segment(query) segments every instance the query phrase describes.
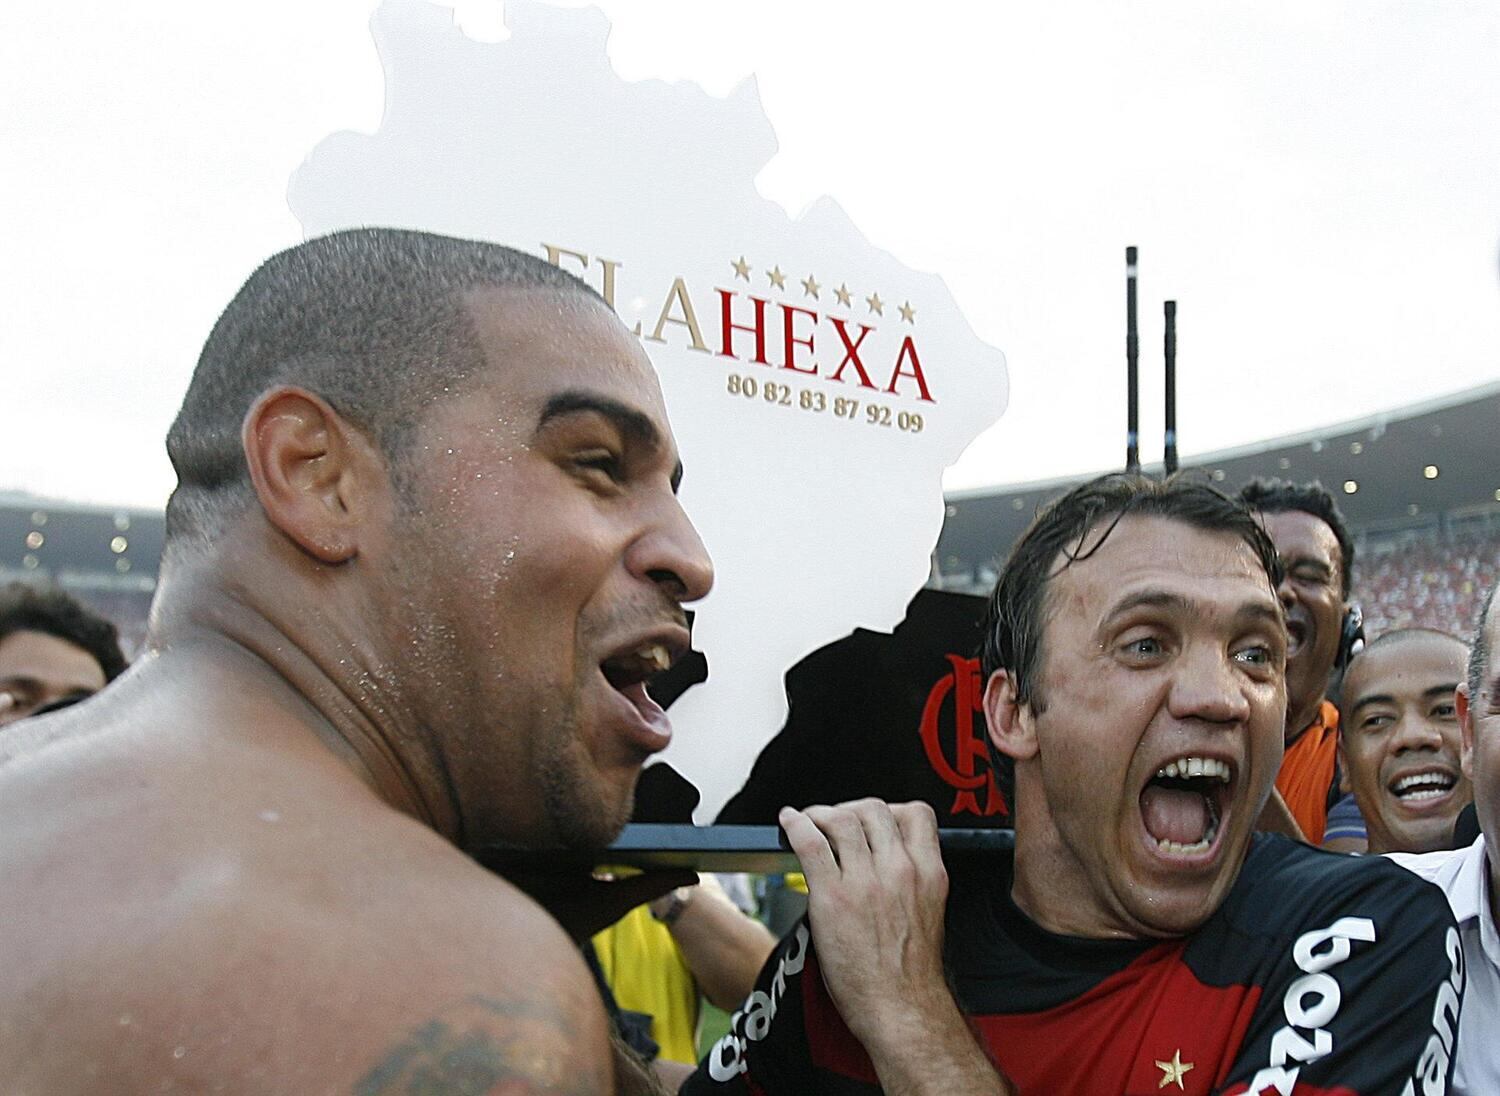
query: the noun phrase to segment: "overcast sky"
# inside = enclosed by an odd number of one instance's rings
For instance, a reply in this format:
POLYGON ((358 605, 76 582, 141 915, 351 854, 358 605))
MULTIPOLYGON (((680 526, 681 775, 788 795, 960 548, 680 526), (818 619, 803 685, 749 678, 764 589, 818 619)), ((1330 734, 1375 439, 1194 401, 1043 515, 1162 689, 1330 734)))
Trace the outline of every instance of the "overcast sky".
MULTIPOLYGON (((1006 415, 947 475, 953 489, 1113 467, 1123 456, 1123 247, 1141 247, 1144 457, 1160 456, 1160 300, 1179 299, 1181 447, 1189 455, 1313 428, 1494 380, 1500 371, 1500 5, 1491 3, 1274 0, 1230 4, 1063 0, 1046 3, 605 2, 613 64, 625 79, 693 80, 720 96, 753 75, 781 147, 758 180, 763 193, 795 212, 830 194, 878 247, 945 278, 978 333, 1007 354, 1012 398, 1006 415)), ((173 483, 161 442, 212 320, 256 261, 301 237, 284 201, 288 177, 319 139, 338 129, 373 131, 380 123, 383 81, 367 25, 375 0, 266 0, 243 4, 91 2, 5 5, 0 13, 0 368, 6 424, 0 431, 0 488, 91 502, 159 507, 173 483)), ((498 2, 460 4, 459 21, 479 37, 503 36, 498 2)))

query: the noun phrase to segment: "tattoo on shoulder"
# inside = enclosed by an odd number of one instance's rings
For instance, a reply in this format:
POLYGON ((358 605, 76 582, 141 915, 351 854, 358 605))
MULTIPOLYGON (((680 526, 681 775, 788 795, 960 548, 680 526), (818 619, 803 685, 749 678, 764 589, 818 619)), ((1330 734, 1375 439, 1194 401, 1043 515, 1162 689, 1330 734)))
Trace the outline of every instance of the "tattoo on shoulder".
POLYGON ((498 1096, 537 1092, 555 1093, 561 1096, 590 1096, 598 1091, 590 1078, 578 1076, 578 1028, 561 1010, 536 1002, 474 996, 448 1009, 410 1034, 353 1087, 353 1096, 498 1096))

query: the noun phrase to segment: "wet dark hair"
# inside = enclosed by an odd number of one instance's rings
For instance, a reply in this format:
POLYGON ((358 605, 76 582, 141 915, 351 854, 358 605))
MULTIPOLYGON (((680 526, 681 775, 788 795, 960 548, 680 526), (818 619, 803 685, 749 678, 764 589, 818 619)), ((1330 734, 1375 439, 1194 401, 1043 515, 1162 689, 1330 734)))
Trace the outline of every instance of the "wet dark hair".
MULTIPOLYGON (((1049 581, 1072 565, 1088 560, 1104 544, 1125 515, 1169 518, 1200 530, 1235 535, 1248 545, 1265 571, 1272 591, 1279 585, 1283 572, 1273 544, 1252 511, 1242 502, 1219 491, 1193 473, 1186 473, 1161 480, 1126 473, 1104 476, 1081 485, 1044 507, 1013 547, 989 600, 981 658, 982 675, 986 681, 997 669, 1006 669, 1014 679, 1018 703, 1029 703, 1035 713, 1044 712, 1046 701, 1039 687, 1046 616, 1046 597, 1049 581)), ((990 745, 990 755, 1000 789, 1013 809, 1014 761, 990 745)))
POLYGON ((56 587, 14 582, 0 587, 0 641, 22 630, 43 633, 64 641, 87 652, 99 665, 108 683, 123 673, 128 664, 120 645, 116 625, 87 608, 73 596, 56 587))
POLYGON ((340 414, 367 432, 390 460, 399 465, 413 423, 425 407, 463 384, 484 365, 483 353, 464 302, 466 292, 485 287, 552 290, 602 299, 585 283, 540 258, 491 243, 390 228, 360 228, 312 239, 270 257, 254 272, 220 316, 203 349, 180 410, 168 434, 166 447, 179 480, 165 510, 168 546, 186 539, 210 539, 254 498, 240 438, 243 420, 258 396, 278 384, 297 384, 323 397, 340 414))
POLYGON ((1333 533, 1339 546, 1341 558, 1341 596, 1347 601, 1352 589, 1355 547, 1343 517, 1332 495, 1317 480, 1300 484, 1274 478, 1256 478, 1244 485, 1239 492, 1239 498, 1254 510, 1267 513, 1304 512, 1323 521, 1333 533))
POLYGON ((1470 651, 1466 674, 1470 705, 1477 704, 1479 695, 1488 674, 1489 648, 1487 633, 1488 624, 1495 599, 1497 589, 1500 589, 1499 582, 1487 594, 1469 647, 1470 651))

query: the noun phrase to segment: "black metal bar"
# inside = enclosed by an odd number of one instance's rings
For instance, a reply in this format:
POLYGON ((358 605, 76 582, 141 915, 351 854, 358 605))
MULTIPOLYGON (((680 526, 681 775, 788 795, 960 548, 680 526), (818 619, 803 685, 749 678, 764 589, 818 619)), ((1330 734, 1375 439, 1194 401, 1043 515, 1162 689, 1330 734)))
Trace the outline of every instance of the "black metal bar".
POLYGON ((1140 468, 1138 437, 1139 429, 1138 380, 1137 280, 1137 248, 1129 245, 1126 249, 1127 312, 1126 354, 1127 360, 1127 439, 1126 472, 1136 473, 1140 468))
POLYGON ((1164 301, 1165 417, 1164 455, 1164 469, 1167 476, 1178 470, 1178 458, 1176 416, 1176 301, 1164 301))

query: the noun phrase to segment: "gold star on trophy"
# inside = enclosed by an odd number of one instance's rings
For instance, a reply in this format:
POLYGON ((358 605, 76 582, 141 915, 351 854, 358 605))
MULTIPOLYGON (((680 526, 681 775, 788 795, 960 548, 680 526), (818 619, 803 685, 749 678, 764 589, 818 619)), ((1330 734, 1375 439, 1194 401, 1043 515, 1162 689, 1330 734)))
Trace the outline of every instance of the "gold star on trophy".
POLYGON ((742 255, 737 261, 730 262, 735 272, 735 276, 748 282, 750 279, 750 268, 748 263, 742 255))
POLYGON ((907 301, 898 307, 903 321, 914 325, 914 309, 907 301))
POLYGON ((1180 1090, 1185 1090, 1183 1079, 1184 1075, 1195 1067, 1193 1063, 1183 1063, 1180 1058, 1180 1049, 1175 1050, 1171 1061, 1156 1060, 1154 1064, 1163 1071, 1164 1075, 1159 1082, 1158 1089, 1164 1088, 1170 1084, 1175 1083, 1180 1090))
POLYGON ((869 311, 878 315, 883 315, 883 307, 884 303, 879 297, 877 292, 866 298, 869 311))
POLYGON ((779 264, 766 273, 770 284, 779 289, 785 289, 785 275, 780 271, 779 264))
POLYGON ((810 296, 815 299, 819 299, 821 285, 816 280, 814 276, 810 274, 807 278, 801 280, 805 296, 810 296))
POLYGON ((849 307, 851 303, 851 295, 845 284, 841 283, 834 291, 835 296, 842 306, 849 307))

